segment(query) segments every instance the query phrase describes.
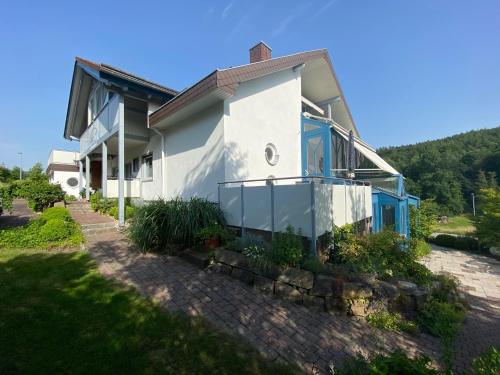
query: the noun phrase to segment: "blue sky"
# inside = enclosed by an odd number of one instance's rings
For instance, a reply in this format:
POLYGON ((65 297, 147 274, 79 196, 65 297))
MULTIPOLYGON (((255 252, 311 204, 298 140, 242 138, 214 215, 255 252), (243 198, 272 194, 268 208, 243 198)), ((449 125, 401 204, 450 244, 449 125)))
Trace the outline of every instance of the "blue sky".
POLYGON ((318 48, 328 48, 355 121, 364 139, 375 146, 397 145, 438 138, 469 130, 500 125, 500 1, 385 0, 223 1, 185 1, 119 1, 72 1, 4 2, 0 16, 0 162, 10 166, 19 164, 18 152, 22 151, 25 168, 39 160, 45 165, 51 148, 78 149, 78 143, 65 141, 62 136, 74 59, 79 56, 116 66, 179 90, 195 82, 216 68, 245 64, 248 60, 248 49, 261 39, 273 47, 273 57, 318 48))

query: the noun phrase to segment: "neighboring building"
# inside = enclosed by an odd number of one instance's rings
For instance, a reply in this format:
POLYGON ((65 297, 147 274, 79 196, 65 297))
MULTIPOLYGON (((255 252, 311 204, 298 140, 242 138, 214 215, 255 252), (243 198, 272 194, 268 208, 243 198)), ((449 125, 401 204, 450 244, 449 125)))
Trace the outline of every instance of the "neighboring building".
POLYGON ((85 169, 87 198, 90 188, 100 189, 105 197, 120 197, 120 220, 123 224, 123 201, 125 197, 143 199, 200 196, 221 204, 229 223, 247 228, 274 231, 281 230, 289 223, 314 239, 333 226, 360 221, 370 226, 372 214, 372 188, 369 182, 372 177, 400 176, 398 172, 376 154, 375 150, 362 141, 334 72, 328 52, 323 49, 271 59, 271 50, 263 41, 250 49, 250 64, 216 70, 181 93, 105 64, 97 64, 80 58, 76 58, 64 133, 65 138, 80 140, 79 170, 85 169))
POLYGON ((50 154, 47 165, 46 173, 49 177, 49 182, 55 184, 60 184, 65 193, 79 198, 80 186, 84 186, 84 180, 80 181, 81 175, 80 177, 78 162, 80 159, 79 153, 70 151, 60 150, 53 149, 50 154))

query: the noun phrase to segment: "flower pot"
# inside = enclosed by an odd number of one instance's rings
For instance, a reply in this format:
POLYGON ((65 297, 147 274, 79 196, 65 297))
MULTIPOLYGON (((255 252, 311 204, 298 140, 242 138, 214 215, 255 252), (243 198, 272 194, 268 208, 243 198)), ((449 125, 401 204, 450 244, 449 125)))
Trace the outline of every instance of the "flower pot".
POLYGON ((220 247, 220 239, 217 237, 213 237, 215 238, 206 239, 205 242, 206 247, 210 249, 214 249, 220 247))

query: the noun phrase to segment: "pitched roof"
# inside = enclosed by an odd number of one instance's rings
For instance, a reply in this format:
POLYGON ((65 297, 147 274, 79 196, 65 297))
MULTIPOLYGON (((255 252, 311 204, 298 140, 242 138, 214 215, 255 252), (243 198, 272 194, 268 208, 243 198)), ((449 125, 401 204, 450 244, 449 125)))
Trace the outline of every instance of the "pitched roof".
MULTIPOLYGON (((226 69, 218 69, 213 72, 192 86, 180 93, 162 106, 150 115, 150 126, 153 127, 163 119, 174 113, 183 107, 192 103, 209 93, 217 89, 224 91, 231 95, 235 93, 238 84, 247 81, 299 65, 311 60, 322 58, 327 62, 335 79, 336 78, 327 49, 320 49, 271 59, 226 69)), ((342 98, 343 95, 339 86, 342 98)), ((349 117, 352 117, 349 111, 349 117)))
POLYGON ((126 80, 144 86, 166 93, 172 95, 176 95, 180 92, 165 86, 156 83, 144 78, 125 71, 107 64, 100 63, 96 63, 80 57, 75 57, 77 62, 100 72, 106 73, 126 80))

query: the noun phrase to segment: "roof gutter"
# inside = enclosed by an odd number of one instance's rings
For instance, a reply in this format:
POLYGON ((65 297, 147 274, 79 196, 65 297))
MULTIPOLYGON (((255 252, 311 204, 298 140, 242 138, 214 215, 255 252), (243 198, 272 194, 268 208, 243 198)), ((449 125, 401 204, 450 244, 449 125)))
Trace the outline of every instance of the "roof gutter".
MULTIPOLYGON (((164 133, 160 132, 159 130, 154 128, 149 128, 152 130, 158 135, 161 137, 161 146, 162 150, 161 165, 161 171, 162 169, 161 178, 162 196, 163 200, 166 196, 166 192, 165 175, 165 166, 166 162, 165 158, 165 150, 164 133)), ((149 120, 149 115, 148 117, 148 122, 149 120)))

